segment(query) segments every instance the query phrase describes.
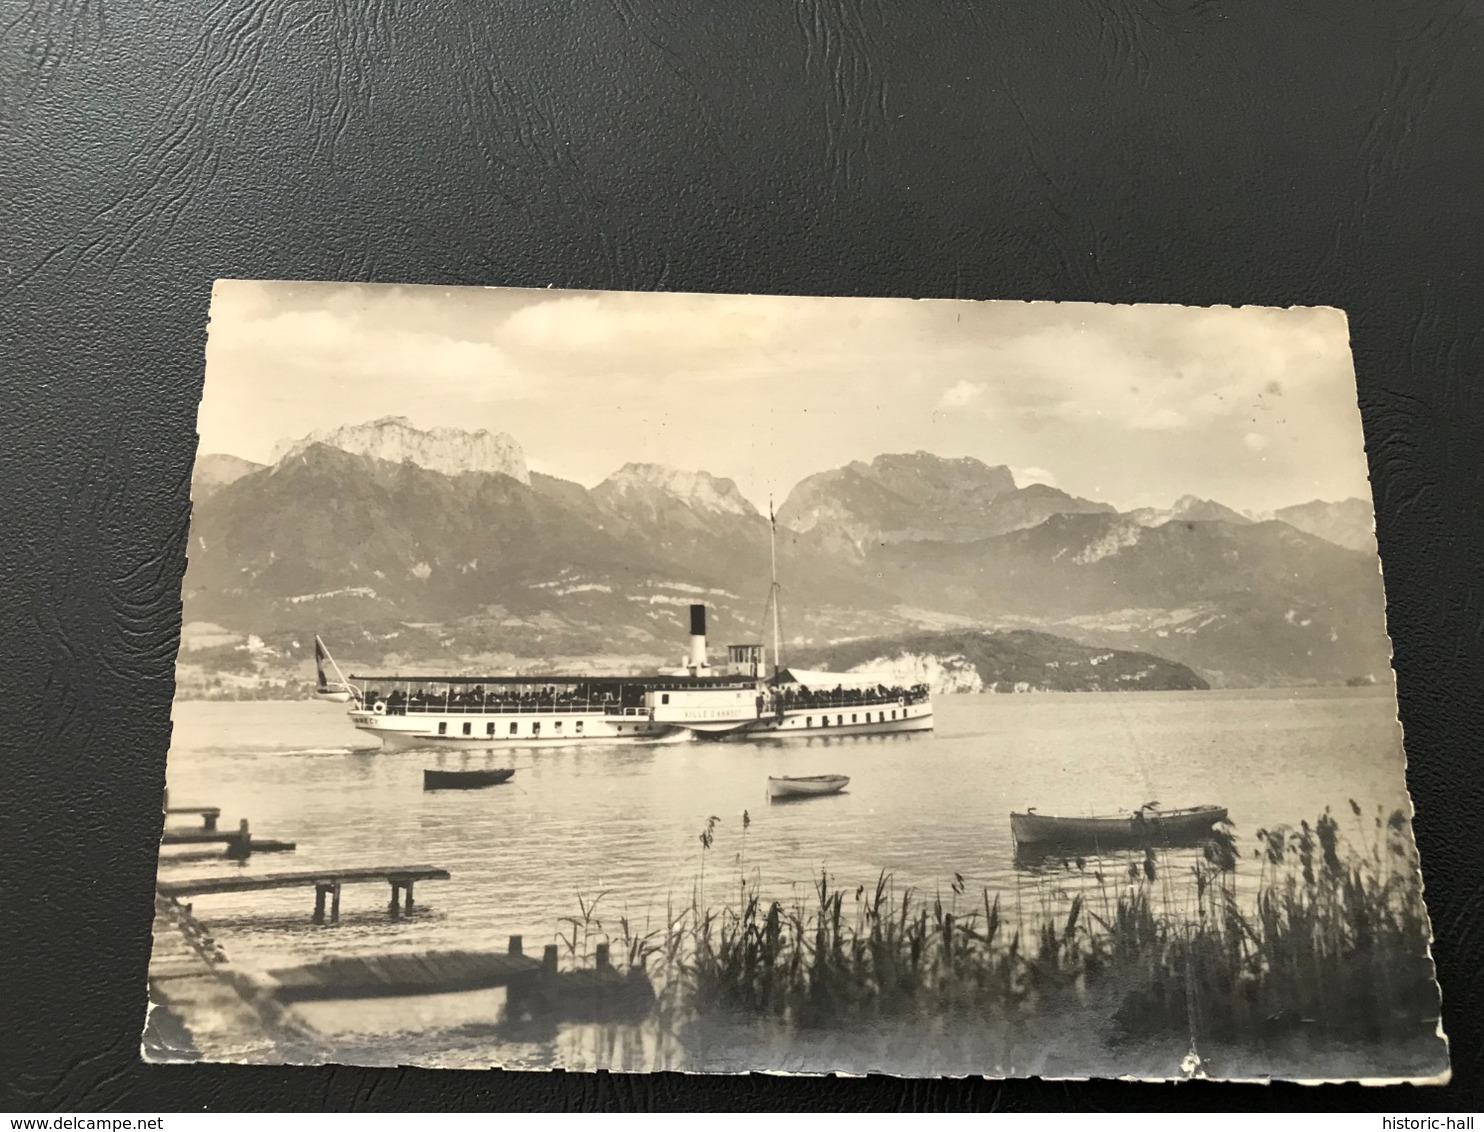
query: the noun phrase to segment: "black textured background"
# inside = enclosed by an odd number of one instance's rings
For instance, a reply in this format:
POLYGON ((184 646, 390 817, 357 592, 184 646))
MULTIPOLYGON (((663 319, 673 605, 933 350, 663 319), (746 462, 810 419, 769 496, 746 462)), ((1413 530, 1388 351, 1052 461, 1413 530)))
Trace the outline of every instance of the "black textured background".
POLYGON ((712 4, 671 0, 0 0, 0 769, 0 1109, 615 1107, 1480 1108, 1481 639, 1480 536, 1484 434, 1476 376, 1484 359, 1484 8, 1477 2, 1314 0, 742 0, 712 4), (143 1066, 138 1063, 151 904, 209 288, 217 276, 771 292, 1342 306, 1349 314, 1373 476, 1417 818, 1457 1076, 1446 1091, 792 1079, 143 1066))

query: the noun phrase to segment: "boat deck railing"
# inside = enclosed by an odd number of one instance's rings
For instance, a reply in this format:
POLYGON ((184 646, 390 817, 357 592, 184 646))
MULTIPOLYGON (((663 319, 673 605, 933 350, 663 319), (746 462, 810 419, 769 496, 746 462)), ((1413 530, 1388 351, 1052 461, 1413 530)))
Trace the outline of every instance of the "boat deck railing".
POLYGON ((401 716, 410 715, 495 715, 528 714, 611 715, 647 716, 647 709, 588 701, 563 701, 519 703, 443 703, 439 702, 418 704, 394 703, 378 699, 375 703, 386 703, 385 714, 401 716))
POLYGON ((854 707, 897 706, 906 707, 929 700, 929 693, 925 691, 891 689, 886 694, 873 690, 830 692, 782 695, 774 702, 781 705, 785 710, 801 710, 811 708, 850 708, 854 707))
MULTIPOLYGON (((648 717, 649 707, 596 698, 539 698, 527 700, 469 697, 413 701, 383 698, 373 692, 367 694, 361 705, 364 710, 373 710, 380 705, 382 714, 396 716, 419 715, 513 715, 552 714, 648 717)), ((884 706, 906 707, 925 702, 931 697, 928 688, 865 689, 799 692, 774 692, 766 710, 839 709, 884 706)))

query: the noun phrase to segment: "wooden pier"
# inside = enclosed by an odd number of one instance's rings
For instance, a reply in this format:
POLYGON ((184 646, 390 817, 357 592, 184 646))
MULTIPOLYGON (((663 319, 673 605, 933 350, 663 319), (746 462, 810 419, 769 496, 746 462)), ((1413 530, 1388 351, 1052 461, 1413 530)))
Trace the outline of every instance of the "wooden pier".
POLYGON ((225 846, 224 854, 228 859, 245 860, 255 852, 288 852, 296 850, 296 842, 252 838, 247 819, 242 819, 236 831, 227 832, 218 830, 221 807, 209 806, 170 807, 167 789, 165 794, 164 813, 167 819, 172 816, 195 815, 202 818, 201 828, 194 830, 170 828, 163 829, 160 844, 164 846, 209 844, 221 844, 225 846))
POLYGON ((508 952, 439 951, 339 957, 308 965, 268 971, 274 982, 272 996, 283 1002, 354 999, 451 993, 509 986, 536 978, 547 965, 555 975, 557 957, 555 944, 548 948, 549 954, 543 962, 523 955, 520 936, 511 937, 508 952))
POLYGON ((434 951, 338 957, 303 966, 271 970, 267 993, 282 1003, 448 994, 500 987, 507 989, 504 1022, 565 1019, 577 1021, 637 1021, 648 1014, 656 1001, 653 986, 641 967, 621 973, 612 966, 607 943, 598 945, 592 968, 558 971, 558 946, 548 944, 540 961, 524 956, 521 937, 511 936, 507 952, 434 951))
MULTIPOLYGON (((241 848, 245 843, 240 832, 165 830, 162 836, 161 845, 172 845, 226 844, 230 850, 234 846, 241 848)), ((296 842, 267 839, 257 839, 249 836, 245 841, 246 855, 259 852, 287 852, 296 850, 296 842)))
POLYGON ((389 884, 391 889, 390 912, 394 918, 403 912, 410 915, 414 909, 414 885, 417 881, 450 879, 448 870, 426 865, 412 865, 278 873, 214 876, 157 882, 157 891, 163 896, 175 899, 204 895, 298 887, 313 887, 315 891, 314 923, 324 923, 326 916, 326 904, 328 900, 330 922, 338 922, 341 888, 345 884, 381 881, 389 884))
POLYGON ((214 831, 221 812, 220 808, 208 806, 198 807, 176 807, 172 808, 167 805, 164 811, 166 816, 183 815, 199 815, 202 819, 202 828, 206 831, 214 831))

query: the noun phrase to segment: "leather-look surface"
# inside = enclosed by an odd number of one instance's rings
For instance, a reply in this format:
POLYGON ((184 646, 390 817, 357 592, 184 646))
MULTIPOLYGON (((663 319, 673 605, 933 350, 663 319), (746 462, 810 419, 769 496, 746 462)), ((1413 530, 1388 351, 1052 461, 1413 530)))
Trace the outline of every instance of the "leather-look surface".
POLYGON ((667 0, 169 0, 8 0, 0 16, 0 507, 0 1109, 615 1107, 1432 1108, 1478 1107, 1484 1001, 1479 816, 1484 809, 1481 556, 1484 327, 1484 13, 1468 0, 1286 3, 1275 0, 752 0, 714 5, 667 0), (1421 842, 1456 1083, 1425 1095, 1338 1088, 947 1082, 144 1066, 138 1061, 153 884, 210 285, 219 276, 736 291, 1339 306, 1350 313, 1421 842))

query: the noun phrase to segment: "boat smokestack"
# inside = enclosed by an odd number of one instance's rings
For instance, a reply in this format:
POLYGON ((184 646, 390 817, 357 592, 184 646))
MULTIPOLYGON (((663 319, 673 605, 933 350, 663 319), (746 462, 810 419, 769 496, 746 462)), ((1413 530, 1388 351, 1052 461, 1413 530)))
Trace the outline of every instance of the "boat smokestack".
POLYGON ((687 666, 693 669, 704 669, 707 665, 706 632, 706 608, 704 604, 691 604, 690 609, 690 649, 687 666))

